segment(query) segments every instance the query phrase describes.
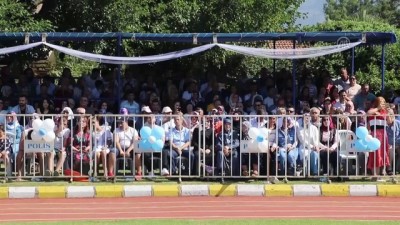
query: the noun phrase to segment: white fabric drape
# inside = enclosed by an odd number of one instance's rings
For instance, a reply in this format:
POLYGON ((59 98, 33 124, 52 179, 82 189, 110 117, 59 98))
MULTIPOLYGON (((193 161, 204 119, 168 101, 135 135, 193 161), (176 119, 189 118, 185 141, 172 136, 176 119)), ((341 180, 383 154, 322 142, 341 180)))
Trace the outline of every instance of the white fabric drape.
POLYGON ((170 60, 196 54, 208 50, 216 46, 218 46, 226 50, 246 55, 251 56, 275 59, 297 59, 317 57, 335 53, 347 50, 362 43, 358 42, 346 44, 318 47, 307 48, 289 49, 270 49, 247 47, 223 44, 208 44, 201 46, 183 50, 158 55, 135 57, 129 57, 107 56, 99 54, 88 53, 44 42, 38 42, 36 43, 4 48, 0 49, 0 55, 5 54, 22 51, 41 45, 45 45, 60 52, 86 60, 93 61, 100 63, 111 64, 147 64, 170 60))
POLYGON ((67 48, 47 43, 44 43, 45 45, 63 53, 80 58, 86 60, 93 61, 101 63, 114 64, 144 64, 153 63, 170 60, 199 53, 207 50, 214 47, 216 44, 209 44, 193 48, 163 54, 151 56, 133 57, 127 57, 107 56, 98 54, 88 53, 67 48))
POLYGON ((29 44, 16 46, 3 48, 0 49, 0 55, 12 53, 22 51, 42 45, 42 42, 36 42, 38 43, 33 43, 29 44))
POLYGON ((343 51, 350 49, 362 43, 363 42, 356 42, 354 43, 328 46, 318 47, 305 48, 291 49, 268 49, 248 47, 239 46, 222 44, 218 44, 219 47, 223 48, 223 49, 250 56, 261 57, 265 58, 278 59, 298 59, 318 57, 343 51))

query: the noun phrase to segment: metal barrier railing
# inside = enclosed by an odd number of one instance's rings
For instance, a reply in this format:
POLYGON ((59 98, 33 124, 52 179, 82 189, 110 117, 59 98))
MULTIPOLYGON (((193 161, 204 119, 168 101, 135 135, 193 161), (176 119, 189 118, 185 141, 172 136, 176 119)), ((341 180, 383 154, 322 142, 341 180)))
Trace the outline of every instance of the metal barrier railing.
POLYGON ((361 115, 339 115, 325 116, 305 114, 300 116, 288 115, 209 115, 205 116, 191 115, 96 115, 92 116, 79 114, 40 115, 36 119, 32 116, 9 114, 0 134, 0 150, 1 158, 0 175, 6 179, 55 180, 59 179, 76 180, 127 180, 156 179, 161 177, 195 179, 262 179, 273 181, 277 179, 306 178, 317 178, 324 181, 335 177, 350 178, 371 178, 388 177, 393 180, 400 171, 400 127, 394 117, 388 116, 378 124, 376 117, 361 115), (368 127, 370 135, 381 140, 378 151, 360 151, 356 145, 358 137, 357 130, 360 126, 368 127), (39 118, 43 122, 46 117, 54 122, 54 137, 49 139, 48 135, 42 132, 43 139, 38 138, 34 120, 39 118))

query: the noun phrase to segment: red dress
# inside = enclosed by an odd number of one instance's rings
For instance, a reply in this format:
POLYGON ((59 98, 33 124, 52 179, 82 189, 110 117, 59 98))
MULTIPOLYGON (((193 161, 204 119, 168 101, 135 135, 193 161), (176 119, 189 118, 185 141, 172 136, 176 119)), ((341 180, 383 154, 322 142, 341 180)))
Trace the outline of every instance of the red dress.
POLYGON ((372 136, 378 139, 381 143, 380 147, 377 151, 371 152, 370 153, 368 158, 367 167, 369 169, 379 168, 385 166, 387 167, 390 166, 388 137, 385 130, 386 118, 387 113, 386 110, 381 110, 378 112, 382 115, 372 116, 368 116, 368 123, 369 121, 371 131, 370 131, 372 136))

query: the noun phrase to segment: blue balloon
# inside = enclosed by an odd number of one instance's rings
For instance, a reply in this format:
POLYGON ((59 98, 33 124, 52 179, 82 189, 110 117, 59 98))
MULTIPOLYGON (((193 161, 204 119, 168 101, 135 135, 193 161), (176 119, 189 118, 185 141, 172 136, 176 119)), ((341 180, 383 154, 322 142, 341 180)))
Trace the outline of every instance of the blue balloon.
POLYGON ((160 139, 156 140, 154 143, 153 142, 151 146, 154 151, 157 152, 161 152, 164 146, 164 141, 160 139))
POLYGON ((142 139, 146 140, 150 137, 151 133, 151 128, 147 126, 143 126, 140 131, 140 135, 142 139))
POLYGON ((368 141, 368 150, 373 151, 375 151, 379 149, 381 145, 380 139, 379 141, 377 138, 373 138, 369 143, 368 141))
POLYGON ((256 140, 257 140, 258 143, 260 143, 264 141, 264 138, 261 136, 257 136, 256 140))
POLYGON ((48 133, 47 132, 45 129, 41 128, 38 130, 39 135, 43 137, 44 136, 48 133))
POLYGON ((165 131, 162 127, 158 126, 154 126, 152 130, 151 135, 155 137, 157 139, 163 139, 165 135, 165 131))
POLYGON ((146 140, 140 140, 139 145, 139 149, 144 150, 151 150, 152 147, 150 142, 146 140))
POLYGON ((358 138, 363 140, 368 135, 368 131, 366 127, 362 126, 361 126, 357 128, 356 131, 356 135, 358 138))
POLYGON ((359 139, 359 141, 358 139, 355 143, 355 149, 358 151, 366 151, 367 149, 367 145, 363 143, 363 141, 359 139))

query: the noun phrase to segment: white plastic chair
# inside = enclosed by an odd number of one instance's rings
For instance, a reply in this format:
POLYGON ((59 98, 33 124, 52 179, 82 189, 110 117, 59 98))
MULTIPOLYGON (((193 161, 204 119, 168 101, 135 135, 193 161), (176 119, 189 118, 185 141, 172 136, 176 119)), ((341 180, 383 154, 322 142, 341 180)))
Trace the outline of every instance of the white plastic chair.
MULTIPOLYGON (((341 163, 346 162, 348 162, 347 167, 351 169, 349 170, 354 173, 354 170, 351 165, 350 160, 356 160, 356 166, 357 164, 357 153, 355 147, 355 142, 357 138, 354 132, 350 130, 338 130, 337 133, 339 140, 339 156, 341 160, 341 163)), ((346 171, 347 176, 349 171, 346 171)))

